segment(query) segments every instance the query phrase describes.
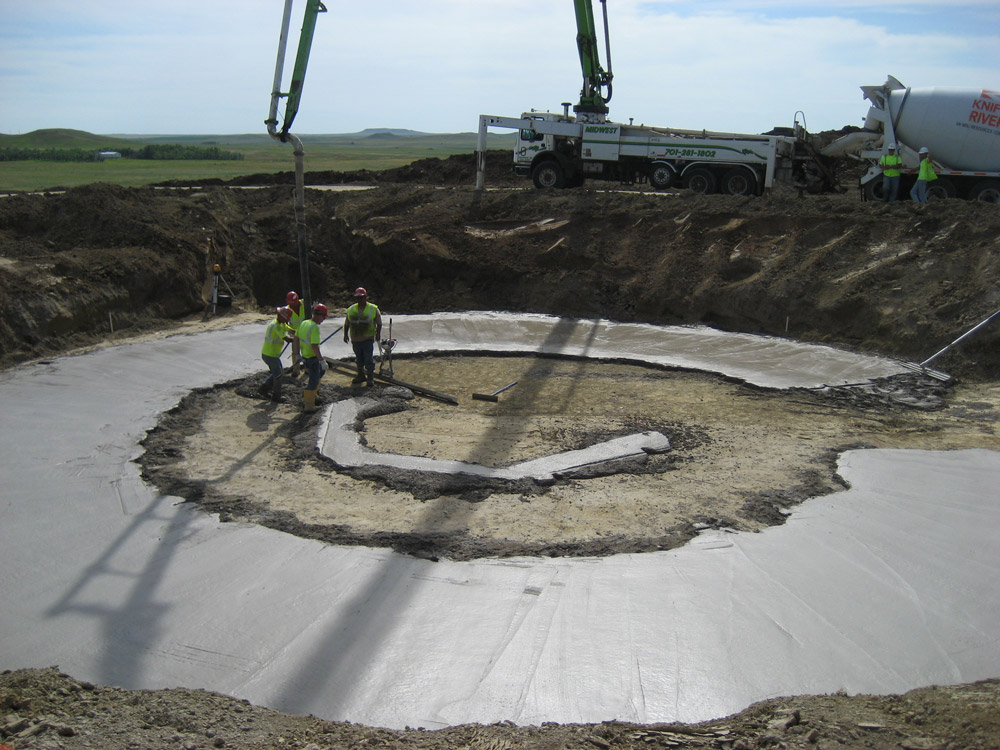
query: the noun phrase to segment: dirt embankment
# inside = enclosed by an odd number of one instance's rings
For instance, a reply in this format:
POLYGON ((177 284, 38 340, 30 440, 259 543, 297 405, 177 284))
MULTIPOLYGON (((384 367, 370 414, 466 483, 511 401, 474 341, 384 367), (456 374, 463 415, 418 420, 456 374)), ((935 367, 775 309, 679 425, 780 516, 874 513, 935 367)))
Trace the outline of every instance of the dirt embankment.
MULTIPOLYGON (((492 308, 657 323, 703 323, 722 328, 824 342, 922 360, 1000 307, 1000 216, 995 205, 950 201, 927 205, 863 203, 855 193, 806 197, 778 188, 766 197, 699 196, 686 192, 602 192, 593 187, 544 193, 530 188, 475 194, 471 169, 460 160, 430 160, 405 169, 436 187, 383 182, 377 190, 348 192, 308 191, 307 236, 313 297, 339 307, 356 284, 364 284, 385 311, 396 313, 492 308)), ((14 196, 0 201, 0 363, 5 365, 148 328, 203 312, 217 262, 240 310, 261 310, 282 302, 286 291, 301 286, 292 200, 287 186, 244 191, 212 186, 190 190, 130 189, 95 184, 59 194, 14 196)), ((982 331, 935 363, 944 370, 991 379, 1000 374, 1000 326, 982 331)))
POLYGON ((0 740, 16 750, 61 749, 139 750, 237 748, 244 750, 367 748, 442 750, 534 748, 540 750, 637 750, 641 748, 680 748, 690 750, 748 750, 758 748, 865 748, 869 750, 987 750, 1000 747, 1000 681, 992 680, 961 686, 915 690, 903 695, 849 697, 842 694, 780 698, 759 703, 736 715, 700 724, 632 724, 612 721, 594 725, 547 723, 541 726, 519 726, 506 722, 490 725, 469 724, 431 731, 420 729, 390 730, 279 713, 215 693, 184 689, 135 691, 92 685, 51 668, 0 673, 0 740))

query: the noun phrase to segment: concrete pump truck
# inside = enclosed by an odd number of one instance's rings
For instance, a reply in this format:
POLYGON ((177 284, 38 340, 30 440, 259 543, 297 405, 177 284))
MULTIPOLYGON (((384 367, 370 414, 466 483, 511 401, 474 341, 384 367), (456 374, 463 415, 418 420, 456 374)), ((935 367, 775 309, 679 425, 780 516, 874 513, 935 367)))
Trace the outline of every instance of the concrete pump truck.
POLYGON ((608 70, 601 66, 592 0, 574 0, 577 29, 577 44, 584 85, 572 115, 566 102, 561 113, 529 111, 518 117, 480 115, 476 188, 483 189, 486 134, 489 127, 517 129, 513 158, 514 172, 532 179, 537 188, 567 188, 581 185, 587 178, 631 184, 647 182, 655 188, 684 187, 699 193, 722 193, 740 195, 759 195, 777 180, 819 191, 836 187, 834 178, 804 145, 804 140, 791 136, 735 134, 616 123, 607 119, 612 91, 612 78, 606 0, 601 0, 608 70))

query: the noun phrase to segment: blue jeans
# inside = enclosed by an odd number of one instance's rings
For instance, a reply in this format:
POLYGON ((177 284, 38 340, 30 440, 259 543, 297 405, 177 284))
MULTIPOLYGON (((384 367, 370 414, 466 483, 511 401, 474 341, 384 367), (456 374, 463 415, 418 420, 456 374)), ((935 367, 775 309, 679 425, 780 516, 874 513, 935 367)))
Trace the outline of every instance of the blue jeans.
POLYGON ((898 176, 883 176, 883 200, 890 202, 897 201, 901 177, 897 175, 898 176))
POLYGON ((281 379, 283 369, 280 357, 274 357, 262 354, 262 359, 269 368, 270 374, 264 382, 261 388, 263 390, 273 383, 272 392, 275 396, 280 395, 281 379))
POLYGON ((308 373, 309 377, 305 390, 316 390, 324 373, 323 367, 319 357, 304 358, 303 362, 308 373))
POLYGON ((926 180, 917 180, 914 185, 910 193, 911 199, 919 203, 928 203, 927 195, 928 181, 926 180))
POLYGON ((355 354, 355 359, 359 370, 363 369, 368 373, 374 373, 375 366, 374 357, 374 340, 366 340, 368 341, 352 342, 352 346, 355 354))

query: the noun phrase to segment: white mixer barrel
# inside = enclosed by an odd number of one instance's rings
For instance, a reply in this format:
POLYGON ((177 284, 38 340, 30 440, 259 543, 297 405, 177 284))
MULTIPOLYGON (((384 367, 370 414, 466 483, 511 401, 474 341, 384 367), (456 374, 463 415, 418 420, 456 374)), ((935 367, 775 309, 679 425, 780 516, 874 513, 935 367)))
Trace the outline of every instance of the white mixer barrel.
POLYGON ((936 87, 932 88, 894 90, 889 93, 889 111, 895 124, 896 137, 902 142, 915 149, 925 146, 929 148, 933 159, 943 165, 955 170, 972 171, 1000 171, 1000 91, 936 87))

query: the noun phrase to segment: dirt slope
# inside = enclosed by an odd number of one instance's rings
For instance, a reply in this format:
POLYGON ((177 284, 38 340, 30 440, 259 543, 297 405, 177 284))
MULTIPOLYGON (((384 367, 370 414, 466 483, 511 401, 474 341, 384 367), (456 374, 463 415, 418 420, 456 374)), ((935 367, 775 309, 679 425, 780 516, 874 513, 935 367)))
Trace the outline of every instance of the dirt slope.
MULTIPOLYGON (((356 284, 364 284, 384 310, 397 313, 471 309, 496 309, 659 323, 706 323, 720 328, 828 342, 922 360, 1000 307, 1000 213, 996 205, 951 201, 927 205, 862 203, 857 195, 803 196, 778 190, 762 198, 693 195, 685 192, 600 192, 592 187, 547 193, 528 188, 475 194, 471 169, 454 159, 407 168, 434 187, 382 183, 378 190, 346 192, 308 191, 307 240, 313 298, 339 307, 356 284)), ((218 262, 241 310, 261 310, 282 302, 286 290, 300 287, 292 199, 287 186, 244 191, 212 186, 190 190, 132 189, 97 184, 58 194, 17 196, 0 201, 0 363, 7 364, 108 338, 112 332, 133 332, 204 311, 213 265, 218 262)), ((1000 373, 1000 326, 981 332, 936 364, 947 370, 991 379, 1000 373)))

